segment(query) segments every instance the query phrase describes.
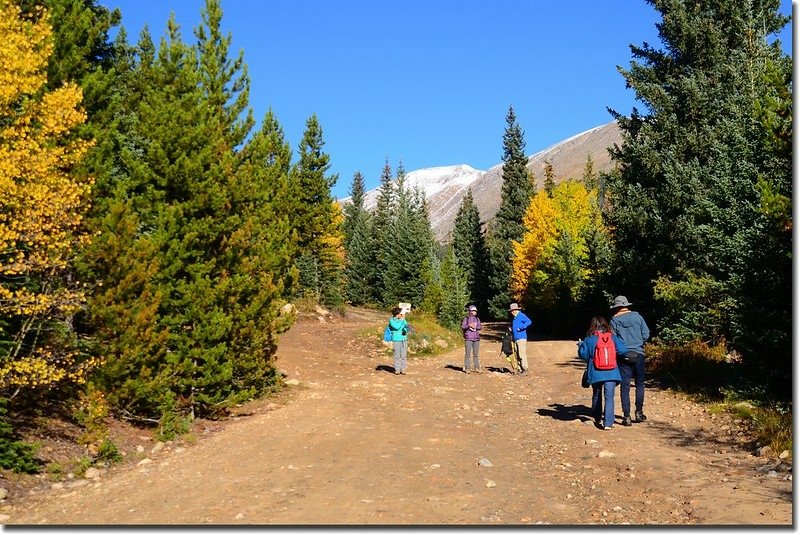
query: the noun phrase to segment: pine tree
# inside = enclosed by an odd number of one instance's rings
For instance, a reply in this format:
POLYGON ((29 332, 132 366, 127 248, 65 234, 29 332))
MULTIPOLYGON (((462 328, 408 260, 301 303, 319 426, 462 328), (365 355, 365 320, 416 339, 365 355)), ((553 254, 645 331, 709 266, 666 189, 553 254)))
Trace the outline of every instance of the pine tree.
POLYGON ((480 217, 477 207, 474 202, 472 192, 469 188, 463 198, 454 222, 454 228, 452 236, 452 247, 457 263, 467 277, 467 286, 468 300, 476 304, 480 310, 484 310, 488 299, 486 288, 487 282, 488 253, 486 248, 485 237, 482 231, 480 217))
POLYGON ((397 196, 392 179, 392 172, 387 158, 381 173, 379 190, 376 205, 373 211, 372 226, 371 256, 374 260, 375 273, 373 291, 371 301, 382 305, 385 301, 386 288, 385 277, 389 260, 389 244, 393 237, 393 230, 395 225, 397 196))
POLYGON ((441 264, 441 281, 443 292, 442 303, 437 317, 442 325, 451 329, 458 329, 464 314, 465 305, 470 301, 467 292, 467 278, 466 274, 457 262, 453 247, 448 247, 447 252, 441 264))
POLYGON ((544 189, 549 196, 552 197, 555 186, 555 175, 553 166, 550 161, 545 161, 545 165, 544 172, 545 176, 544 183, 544 189))
POLYGON ((351 202, 344 207, 344 247, 346 252, 345 267, 345 277, 346 281, 345 294, 348 301, 354 305, 361 305, 371 302, 373 297, 373 286, 377 281, 377 274, 374 267, 371 214, 364 208, 365 194, 364 180, 361 172, 355 172, 350 190, 351 202))
POLYGON ((763 127, 755 117, 757 105, 771 89, 761 82, 770 59, 781 61, 780 46, 767 44, 767 38, 786 24, 786 18, 777 13, 777 0, 733 4, 711 0, 704 2, 677 3, 651 2, 663 18, 658 31, 664 50, 645 45, 631 47, 634 58, 630 69, 621 71, 627 83, 647 106, 646 116, 634 109, 628 118, 613 111, 623 132, 623 145, 612 154, 621 170, 610 182, 613 209, 609 215, 618 249, 620 286, 649 308, 656 288, 660 334, 667 339, 684 340, 699 337, 713 342, 730 338, 740 305, 740 273, 755 252, 749 244, 758 243, 762 217, 756 185, 764 167, 758 140, 763 139, 763 127))
POLYGON ((598 187, 597 174, 594 167, 594 162, 592 158, 591 154, 587 154, 587 159, 585 164, 583 173, 582 178, 585 188, 590 191, 598 187))
POLYGON ((293 191, 297 197, 295 219, 298 239, 299 255, 297 259, 301 291, 311 296, 318 302, 328 306, 339 307, 343 303, 342 288, 343 260, 341 220, 330 192, 338 179, 338 175, 327 175, 330 165, 330 156, 322 150, 324 145, 322 129, 315 114, 307 120, 304 135, 299 148, 299 160, 292 172, 293 191))
POLYGON ((490 254, 491 272, 489 279, 491 297, 489 301, 489 314, 496 318, 506 318, 508 305, 511 301, 510 289, 511 283, 511 260, 513 253, 512 242, 521 240, 524 232, 523 219, 531 197, 534 192, 524 150, 525 146, 524 133, 517 121, 513 107, 509 107, 506 117, 507 126, 503 138, 503 184, 501 190, 501 203, 490 230, 487 242, 490 254))

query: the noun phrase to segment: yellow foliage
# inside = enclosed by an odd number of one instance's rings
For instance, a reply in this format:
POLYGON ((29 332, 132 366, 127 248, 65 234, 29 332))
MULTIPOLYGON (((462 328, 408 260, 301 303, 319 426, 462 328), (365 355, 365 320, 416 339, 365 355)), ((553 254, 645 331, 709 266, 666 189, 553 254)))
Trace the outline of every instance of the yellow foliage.
MULTIPOLYGON (((532 280, 541 285, 547 281, 548 275, 543 269, 552 260, 559 237, 564 233, 569 233, 575 245, 575 254, 580 261, 589 256, 584 235, 590 227, 601 228, 602 224, 600 213, 596 208, 596 190, 588 191, 582 183, 574 180, 567 180, 557 185, 553 190, 551 198, 545 190, 538 191, 529 204, 523 222, 525 230, 522 241, 513 243, 512 296, 517 300, 522 300, 532 280)), ((585 280, 591 274, 585 269, 581 269, 581 279, 585 280)))
POLYGON ((80 107, 83 92, 71 82, 51 92, 45 92, 46 68, 53 46, 46 12, 30 20, 23 18, 19 8, 12 2, 0 1, 0 316, 13 320, 10 324, 19 326, 19 331, 11 333, 14 344, 7 354, 0 354, 0 387, 19 386, 46 386, 62 380, 81 382, 91 362, 76 363, 75 355, 34 347, 26 352, 22 348, 32 345, 25 339, 45 321, 73 313, 83 304, 82 292, 66 289, 58 278, 75 248, 88 238, 80 232, 91 184, 76 182, 68 171, 81 160, 90 146, 87 142, 68 138, 70 132, 87 119, 80 107), (23 285, 25 281, 35 281, 34 285, 23 285))

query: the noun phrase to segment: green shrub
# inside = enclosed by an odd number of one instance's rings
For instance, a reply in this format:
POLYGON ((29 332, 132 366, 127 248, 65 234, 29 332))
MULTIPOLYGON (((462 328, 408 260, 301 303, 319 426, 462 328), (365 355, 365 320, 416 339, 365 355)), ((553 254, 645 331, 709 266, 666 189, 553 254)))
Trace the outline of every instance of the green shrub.
POLYGON ((105 460, 111 462, 118 462, 122 460, 122 456, 114 442, 107 438, 105 438, 98 449, 97 460, 105 460))
POLYGON ((40 468, 40 464, 35 458, 39 445, 26 443, 16 435, 7 415, 7 404, 8 400, 4 398, 0 398, 0 467, 11 470, 18 473, 37 473, 40 468))

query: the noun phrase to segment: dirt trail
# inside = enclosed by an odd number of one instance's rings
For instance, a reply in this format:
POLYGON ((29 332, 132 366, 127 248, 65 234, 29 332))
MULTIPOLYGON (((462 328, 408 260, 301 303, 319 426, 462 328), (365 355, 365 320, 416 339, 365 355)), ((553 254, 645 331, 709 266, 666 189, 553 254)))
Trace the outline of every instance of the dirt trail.
POLYGON ((648 388, 645 409, 649 421, 606 431, 595 428, 589 415, 590 390, 581 388, 574 341, 534 341, 529 344, 530 377, 505 374, 496 336, 482 340, 481 361, 490 371, 481 375, 461 373, 462 349, 426 360, 411 358, 407 376, 393 375, 390 355, 367 347, 355 334, 367 325, 384 323, 385 316, 352 310, 347 318, 327 322, 301 321, 282 337, 278 363, 289 377, 300 381, 288 403, 281 406, 266 400, 245 407, 251 414, 226 424, 223 429, 189 447, 149 455, 153 462, 104 473, 100 479, 80 487, 48 490, 25 501, 9 512, 8 524, 185 524, 266 525, 352 524, 475 525, 526 524, 792 525, 792 482, 777 461, 756 457, 744 449, 744 439, 731 432, 730 422, 668 392, 648 388))

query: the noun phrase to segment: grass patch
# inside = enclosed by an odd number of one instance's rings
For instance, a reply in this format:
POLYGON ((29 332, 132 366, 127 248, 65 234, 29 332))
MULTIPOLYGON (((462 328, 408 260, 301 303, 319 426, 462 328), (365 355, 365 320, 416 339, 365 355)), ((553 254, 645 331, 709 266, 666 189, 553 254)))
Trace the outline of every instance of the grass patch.
MULTIPOLYGON (((408 323, 413 327, 414 332, 408 336, 409 356, 424 357, 435 356, 450 351, 463 342, 460 334, 442 327, 434 317, 415 310, 407 316, 408 323)), ((383 345, 383 334, 389 318, 387 313, 386 321, 376 326, 366 327, 357 332, 357 337, 368 342, 376 347, 385 349, 387 352, 391 352, 391 348, 383 345)))
POLYGON ((729 358, 727 349, 724 345, 712 346, 699 341, 675 345, 654 343, 647 344, 648 365, 649 371, 668 387, 687 394, 693 399, 706 404, 707 411, 712 414, 730 413, 745 421, 754 434, 754 440, 758 446, 769 446, 777 455, 787 449, 791 454, 793 442, 791 404, 774 402, 771 398, 767 389, 752 382, 750 375, 745 372, 741 363, 729 358))

